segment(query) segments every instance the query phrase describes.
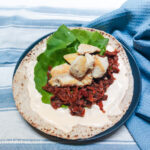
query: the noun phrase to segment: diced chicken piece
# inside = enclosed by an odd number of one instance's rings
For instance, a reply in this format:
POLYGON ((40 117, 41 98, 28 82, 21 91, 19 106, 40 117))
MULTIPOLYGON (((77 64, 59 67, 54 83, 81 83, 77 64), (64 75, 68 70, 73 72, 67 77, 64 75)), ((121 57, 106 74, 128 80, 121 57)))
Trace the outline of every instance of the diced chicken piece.
POLYGON ((90 68, 92 70, 93 68, 94 60, 93 56, 87 53, 85 56, 78 56, 72 63, 70 69, 70 73, 75 77, 79 79, 85 76, 85 75, 90 68))
POLYGON ((85 44, 80 44, 78 47, 77 53, 78 52, 80 54, 92 53, 96 52, 100 52, 100 49, 97 47, 91 45, 85 44))
POLYGON ((87 53, 86 55, 85 53, 86 60, 86 64, 89 70, 90 68, 92 70, 93 69, 94 61, 94 57, 91 55, 87 53))
POLYGON ((70 71, 71 75, 72 75, 77 78, 81 78, 84 77, 84 76, 86 73, 88 69, 87 65, 86 64, 87 61, 85 56, 78 56, 72 63, 70 69, 70 71))
POLYGON ((64 55, 64 59, 70 64, 79 56, 77 53, 71 53, 73 54, 68 54, 64 55))
POLYGON ((66 62, 65 64, 60 65, 53 68, 52 68, 51 72, 50 72, 52 77, 59 76, 57 75, 68 73, 69 67, 70 69, 70 64, 69 66, 66 62))
POLYGON ((70 65, 64 64, 62 65, 60 65, 52 69, 53 71, 53 73, 55 72, 55 74, 52 74, 51 73, 52 77, 49 81, 49 84, 53 86, 79 86, 90 85, 92 82, 92 77, 91 73, 88 73, 82 80, 78 80, 71 75, 69 69, 70 69, 70 65))
POLYGON ((81 81, 79 80, 78 80, 68 73, 69 74, 65 74, 58 76, 55 77, 50 79, 49 82, 50 85, 55 86, 77 86, 81 87, 86 85, 90 85, 92 82, 92 77, 91 73, 86 75, 81 81))
POLYGON ((95 55, 94 60, 94 68, 92 72, 92 76, 95 78, 99 78, 103 76, 106 72, 109 65, 108 60, 108 58, 106 57, 101 57, 97 55, 95 55))

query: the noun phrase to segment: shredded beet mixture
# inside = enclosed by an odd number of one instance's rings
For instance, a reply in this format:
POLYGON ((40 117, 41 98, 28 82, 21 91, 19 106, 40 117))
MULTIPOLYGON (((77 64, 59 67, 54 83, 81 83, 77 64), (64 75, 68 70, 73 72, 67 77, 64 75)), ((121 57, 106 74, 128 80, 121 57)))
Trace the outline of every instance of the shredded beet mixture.
MULTIPOLYGON (((108 57, 109 65, 109 66, 105 75, 101 78, 97 79, 93 79, 92 83, 93 84, 82 87, 74 86, 76 87, 53 87, 47 83, 43 88, 44 90, 48 92, 53 93, 53 95, 51 98, 51 104, 54 109, 56 109, 62 106, 63 105, 67 105, 69 108, 72 115, 80 116, 84 116, 85 112, 85 107, 86 107, 90 108, 93 104, 97 104, 99 107, 101 111, 105 112, 105 110, 103 110, 103 105, 102 101, 108 100, 107 99, 108 96, 105 93, 108 87, 113 83, 115 79, 113 75, 113 73, 118 73, 119 71, 118 65, 119 66, 117 53, 119 52, 116 50, 112 52, 106 51, 104 55, 108 57)), ((51 66, 50 68, 49 66, 47 75, 49 81, 51 66)))

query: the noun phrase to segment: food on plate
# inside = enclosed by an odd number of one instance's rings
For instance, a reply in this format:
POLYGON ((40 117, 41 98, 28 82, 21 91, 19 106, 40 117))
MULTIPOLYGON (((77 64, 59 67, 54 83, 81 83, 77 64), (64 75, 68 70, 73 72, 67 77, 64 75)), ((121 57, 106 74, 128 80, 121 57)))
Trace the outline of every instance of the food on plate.
MULTIPOLYGON (((109 65, 108 58, 109 57, 101 57, 97 55, 95 55, 94 58, 94 68, 92 72, 92 76, 95 78, 100 78, 105 74, 107 70, 109 65)), ((118 67, 118 63, 117 66, 115 67, 118 67)))
POLYGON ((83 78, 81 77, 85 76, 86 73, 88 69, 87 61, 85 56, 78 56, 72 63, 70 68, 70 72, 74 77, 79 78, 83 78))
POLYGON ((83 54, 90 53, 100 52, 100 49, 98 47, 87 44, 80 44, 77 51, 79 54, 83 54))
POLYGON ((15 74, 13 81, 13 93, 17 108, 24 118, 33 126, 45 133, 55 136, 67 139, 82 139, 91 137, 102 132, 111 127, 120 120, 128 108, 131 102, 133 93, 133 77, 129 62, 124 49, 118 41, 112 36, 104 31, 88 28, 79 27, 75 28, 68 28, 64 25, 61 25, 56 32, 39 42, 24 58, 20 64, 15 74))
MULTIPOLYGON (((105 111, 103 108, 103 101, 107 100, 107 96, 108 97, 105 93, 109 86, 113 83, 115 79, 113 75, 113 73, 119 73, 119 70, 120 71, 118 67, 119 65, 118 61, 117 50, 116 50, 112 52, 105 52, 105 56, 102 57, 97 55, 93 55, 94 58, 95 56, 95 64, 93 58, 93 63, 92 63, 94 66, 93 70, 89 70, 89 72, 87 72, 87 68, 83 75, 87 74, 80 82, 79 76, 76 76, 76 74, 72 75, 74 73, 69 74, 69 70, 70 68, 70 71, 72 66, 73 69, 77 67, 73 65, 71 63, 71 67, 67 64, 60 65, 55 67, 51 70, 47 70, 50 71, 51 77, 47 84, 42 88, 46 91, 53 94, 52 98, 51 99, 51 105, 56 109, 64 105, 68 106, 72 115, 81 116, 82 118, 85 114, 85 107, 91 108, 93 104, 97 104, 102 112, 105 113, 105 111), (66 74, 66 66, 68 70, 68 75, 64 75, 64 71, 66 74), (56 71, 54 75, 53 75, 55 68, 58 68, 58 74, 56 71), (90 79, 88 80, 86 76, 90 74, 90 79), (89 81, 88 84, 83 82, 83 81, 89 81), (51 82, 54 80, 55 84, 51 82), (79 84, 81 82, 84 84, 79 84), (92 75, 91 77, 91 73, 92 71, 92 75), (108 61, 109 58, 109 63, 108 61), (109 69, 108 67, 109 64, 109 69), (106 72, 107 69, 107 74, 106 72), (74 81, 79 81, 77 82, 74 81)), ((81 74, 83 68, 86 68, 86 63, 85 61, 84 66, 80 60, 74 61, 78 62, 79 66, 76 70, 81 74)), ((83 56, 77 56, 82 58, 82 57, 86 58, 83 56)))
POLYGON ((47 82, 50 84, 47 84, 52 86, 52 89, 54 89, 53 85, 54 86, 58 86, 56 87, 60 86, 62 87, 65 86, 82 86, 86 85, 91 84, 92 80, 92 76, 91 73, 89 73, 83 78, 85 79, 79 80, 78 80, 71 75, 70 72, 70 65, 66 64, 63 64, 55 67, 51 70, 49 70, 51 73, 51 77, 49 81, 47 82))
POLYGON ((79 79, 85 76, 88 70, 93 68, 94 60, 94 58, 89 54, 84 55, 86 56, 78 56, 72 63, 70 69, 70 73, 75 77, 79 79))
POLYGON ((86 60, 86 64, 89 70, 90 68, 90 70, 93 69, 94 65, 94 57, 91 55, 87 53, 85 54, 86 60))
POLYGON ((72 54, 68 54, 64 55, 64 59, 70 64, 78 57, 78 54, 76 53, 70 53, 72 54))

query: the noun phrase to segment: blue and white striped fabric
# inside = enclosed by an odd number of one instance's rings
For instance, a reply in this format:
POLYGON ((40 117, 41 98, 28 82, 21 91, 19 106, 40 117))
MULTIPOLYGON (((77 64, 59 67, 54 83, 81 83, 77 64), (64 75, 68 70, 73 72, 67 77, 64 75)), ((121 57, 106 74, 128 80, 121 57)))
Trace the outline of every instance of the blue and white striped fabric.
POLYGON ((113 1, 107 0, 104 5, 101 0, 98 1, 96 0, 89 1, 81 0, 79 5, 75 0, 65 1, 66 0, 54 2, 50 5, 43 4, 42 1, 37 1, 39 5, 27 5, 23 0, 24 4, 17 0, 12 1, 6 0, 4 2, 0 1, 0 150, 5 150, 9 149, 13 150, 20 149, 30 149, 34 150, 41 149, 39 150, 55 149, 68 150, 85 149, 89 150, 93 149, 114 150, 137 150, 139 149, 131 136, 125 126, 123 126, 117 131, 111 135, 105 138, 101 141, 97 143, 89 145, 76 146, 70 145, 65 145, 51 141, 49 139, 38 133, 29 125, 24 120, 20 115, 16 109, 12 94, 12 90, 11 86, 12 82, 12 75, 17 61, 20 56, 26 48, 36 40, 42 36, 55 30, 62 24, 66 24, 68 26, 81 26, 82 24, 86 24, 96 18, 119 7, 125 1, 123 0, 119 2, 116 0, 113 1), (86 6, 84 5, 86 2, 86 6))

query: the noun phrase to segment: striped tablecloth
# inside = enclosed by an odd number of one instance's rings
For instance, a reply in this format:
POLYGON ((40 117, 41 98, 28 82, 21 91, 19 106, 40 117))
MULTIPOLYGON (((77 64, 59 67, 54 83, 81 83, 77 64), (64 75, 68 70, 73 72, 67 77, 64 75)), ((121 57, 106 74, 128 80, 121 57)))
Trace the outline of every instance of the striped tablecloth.
POLYGON ((2 0, 0 3, 0 150, 4 150, 29 149, 35 150, 39 149, 43 150, 52 149, 70 150, 81 149, 99 149, 106 150, 104 149, 113 150, 139 150, 136 144, 133 140, 125 126, 123 126, 118 130, 114 133, 105 138, 101 141, 97 143, 89 145, 76 146, 70 145, 66 145, 51 141, 49 139, 38 133, 29 125, 26 122, 20 115, 16 109, 12 94, 12 87, 11 89, 13 71, 17 61, 20 56, 26 48, 36 40, 42 36, 46 34, 56 30, 61 24, 65 24, 68 26, 79 26, 88 22, 104 14, 120 7, 120 5, 126 0, 105 0, 105 4, 103 0, 93 0, 89 1, 83 0, 78 1, 76 0, 58 0, 51 2, 44 0, 38 0, 33 3, 33 1, 28 2, 24 0, 23 1, 15 0, 14 1, 8 0, 2 0))

